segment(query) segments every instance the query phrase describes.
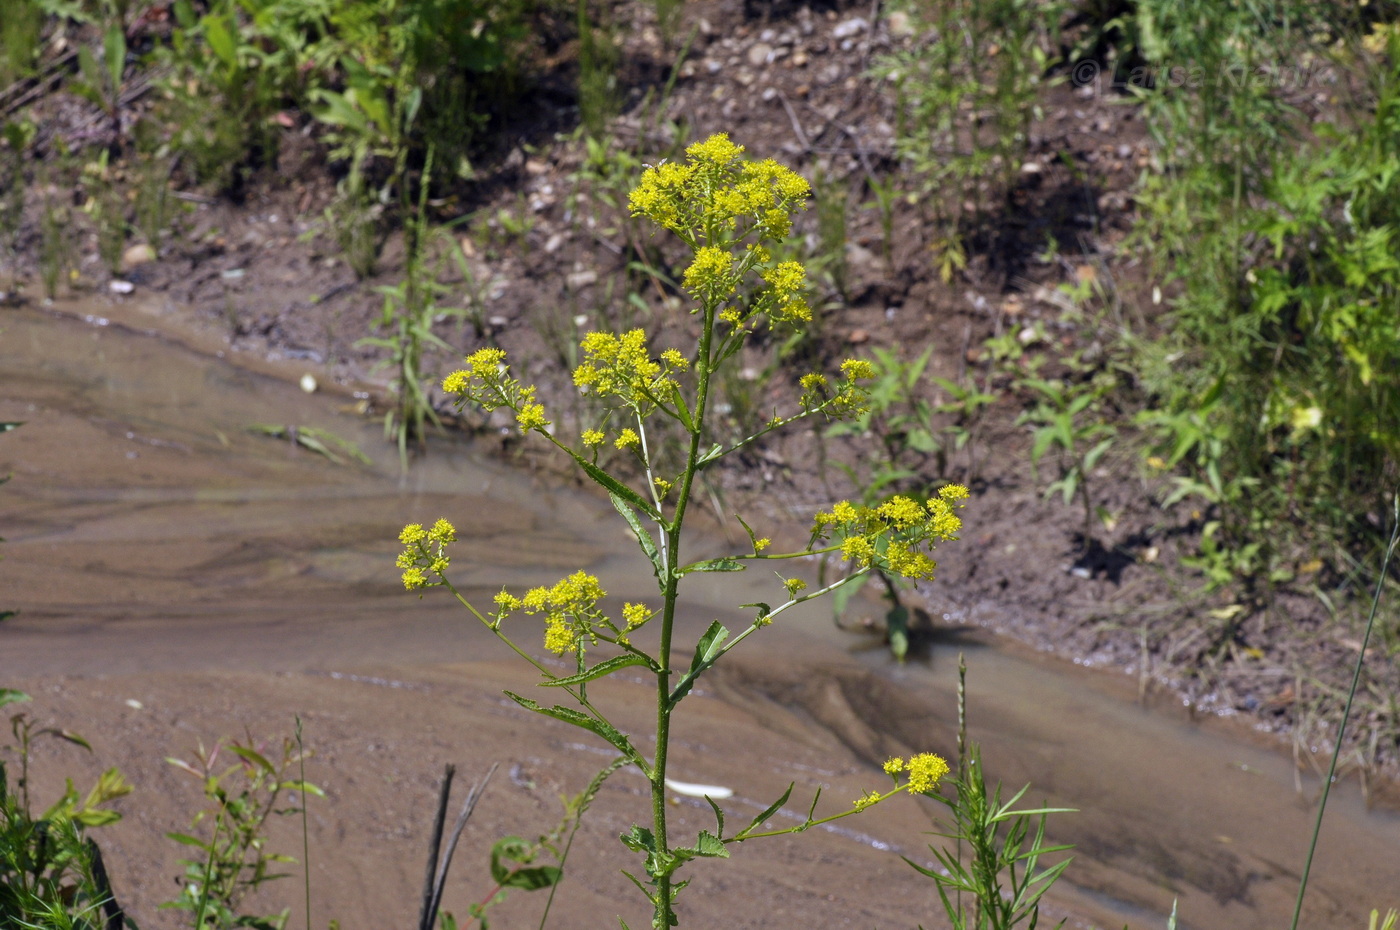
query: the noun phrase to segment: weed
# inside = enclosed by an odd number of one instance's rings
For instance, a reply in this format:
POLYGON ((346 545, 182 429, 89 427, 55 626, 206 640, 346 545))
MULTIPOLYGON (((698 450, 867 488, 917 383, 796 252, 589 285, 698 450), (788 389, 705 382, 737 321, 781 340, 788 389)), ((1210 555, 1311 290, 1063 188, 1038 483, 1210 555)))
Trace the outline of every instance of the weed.
POLYGON ((506 695, 528 710, 586 729, 617 751, 619 764, 637 768, 650 785, 650 824, 636 824, 622 836, 623 845, 640 859, 640 875, 627 874, 653 907, 652 928, 675 927, 682 869, 696 858, 728 858, 730 847, 749 840, 804 831, 817 824, 852 815, 901 791, 934 792, 948 764, 929 752, 887 769, 894 787, 867 792, 840 812, 818 816, 816 796, 803 823, 768 831, 762 825, 793 794, 790 789, 742 829, 727 828, 725 811, 710 797, 716 827, 684 842, 672 836, 667 794, 667 762, 673 714, 701 677, 733 649, 793 608, 876 570, 917 578, 930 576, 934 564, 924 552, 955 535, 966 488, 948 487, 927 503, 899 496, 874 509, 844 501, 816 516, 808 544, 798 552, 775 553, 743 523, 750 546, 732 555, 687 563, 681 558, 682 530, 699 474, 768 432, 811 417, 848 414, 864 405, 863 383, 875 374, 868 361, 848 360, 836 381, 816 372, 802 379, 803 398, 793 411, 775 414, 762 432, 732 444, 707 445, 706 423, 712 415, 717 371, 736 357, 760 321, 782 327, 811 318, 800 292, 805 272, 797 263, 775 262, 764 244, 787 236, 810 188, 800 177, 773 162, 749 162, 725 135, 689 147, 686 162, 648 168, 629 200, 632 211, 675 233, 694 255, 682 285, 695 302, 701 335, 689 356, 672 347, 653 357, 644 331, 587 334, 573 381, 608 405, 613 416, 583 430, 576 443, 556 429, 532 387, 514 378, 500 349, 480 349, 443 382, 443 390, 466 403, 513 412, 520 434, 538 437, 565 454, 607 492, 655 572, 657 599, 624 605, 619 619, 603 611, 604 592, 597 578, 582 571, 519 596, 505 591, 478 607, 447 575, 457 531, 448 521, 404 527, 399 565, 408 590, 444 586, 476 618, 543 677, 543 684, 577 704, 546 706, 509 690, 506 695), (750 561, 778 562, 840 552, 848 565, 844 576, 809 594, 801 578, 779 579, 776 604, 751 604, 752 619, 737 637, 716 620, 702 633, 687 667, 674 637, 681 582, 689 574, 743 570, 750 561), (637 747, 641 740, 618 729, 589 697, 589 683, 632 666, 655 676, 657 716, 650 757, 637 747), (515 641, 521 615, 542 617, 545 649, 570 658, 578 671, 561 677, 515 641), (685 455, 678 471, 662 473, 653 457, 651 421, 671 420, 684 434, 685 455), (636 478, 599 467, 597 451, 605 442, 626 453, 638 468, 636 478), (751 277, 761 282, 753 292, 743 287, 751 277))
POLYGON ((1020 383, 1035 395, 1035 406, 1021 415, 1017 423, 1033 425, 1032 463, 1037 466, 1047 451, 1055 450, 1059 476, 1047 486, 1044 494, 1048 497, 1059 491, 1066 506, 1078 497, 1084 509, 1084 520, 1081 543, 1086 552, 1092 547, 1094 515, 1104 516, 1101 508, 1096 511, 1091 486, 1098 463, 1116 440, 1116 429, 1100 419, 1098 407, 1112 386, 1111 380, 1099 379, 1076 383, 1029 378, 1020 383))
POLYGON ((272 871, 278 863, 296 861, 286 856, 268 852, 265 847, 265 827, 270 817, 300 813, 301 808, 278 806, 286 803, 282 792, 296 793, 304 807, 306 795, 324 796, 319 788, 303 779, 288 777, 293 765, 300 765, 302 754, 296 740, 289 738, 283 740, 276 763, 267 757, 265 748, 250 741, 219 743, 207 752, 201 743, 193 763, 173 758, 166 761, 199 781, 208 806, 195 816, 190 833, 169 833, 169 838, 196 851, 196 858, 184 861, 185 871, 180 896, 160 907, 187 912, 196 930, 226 930, 244 926, 278 928, 285 926, 288 912, 266 917, 245 916, 238 911, 244 897, 262 884, 285 876, 272 871), (232 757, 228 766, 220 769, 220 756, 232 757))
MULTIPOLYGON (((96 930, 100 927, 121 926, 123 913, 112 895, 99 848, 86 831, 120 820, 120 814, 103 806, 132 790, 116 769, 107 769, 84 798, 79 795, 70 780, 62 797, 36 817, 33 812, 29 781, 29 762, 34 738, 51 736, 92 751, 86 740, 69 730, 38 726, 23 712, 10 716, 10 728, 17 745, 8 748, 17 753, 19 768, 13 787, 4 761, 0 759, 0 920, 7 926, 71 927, 75 930, 96 930)), ((0 708, 30 700, 27 694, 10 689, 0 689, 0 708)))

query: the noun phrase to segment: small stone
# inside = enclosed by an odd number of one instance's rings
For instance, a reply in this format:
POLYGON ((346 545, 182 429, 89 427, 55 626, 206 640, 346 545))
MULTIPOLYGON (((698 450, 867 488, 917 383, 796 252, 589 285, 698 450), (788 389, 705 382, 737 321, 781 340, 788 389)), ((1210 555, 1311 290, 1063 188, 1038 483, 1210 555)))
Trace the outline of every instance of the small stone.
POLYGON ((914 34, 914 28, 910 17, 907 12, 901 10, 891 13, 887 19, 887 24, 890 35, 895 38, 906 38, 914 34))
POLYGON ((1041 342, 1041 334, 1034 326, 1026 326, 1017 334, 1017 341, 1024 347, 1028 347, 1041 342))
POLYGON ((121 262, 121 266, 125 271, 129 271, 139 266, 157 260, 157 254, 155 248, 148 244, 142 243, 129 247, 124 251, 121 262))
POLYGON ((304 373, 299 381, 299 385, 302 391, 308 394, 312 394, 316 392, 318 388, 318 383, 315 377, 309 373, 304 373))
POLYGON ((755 79, 754 74, 746 69, 740 69, 735 75, 735 81, 742 86, 747 87, 751 85, 755 79))
POLYGON ((808 63, 809 59, 808 54, 804 51, 798 51, 793 54, 791 61, 794 67, 803 67, 808 63))
POLYGON ((868 23, 863 17, 853 17, 837 25, 832 31, 832 37, 838 40, 847 39, 858 35, 868 28, 868 23))
POLYGON ((548 172, 549 168, 548 164, 540 160, 532 158, 527 158, 524 163, 524 167, 527 174, 536 176, 544 174, 548 172))
POLYGON ((1027 162, 1021 165, 1020 172, 1023 176, 1041 175, 1044 169, 1038 162, 1027 162))
POLYGON ((562 233, 556 232, 550 236, 543 247, 546 253, 551 254, 555 252, 561 247, 564 242, 565 237, 562 233))
POLYGON ((773 53, 773 47, 765 42, 758 42, 749 48, 746 56, 750 65, 757 67, 761 67, 767 64, 771 60, 773 53))
POLYGON ((486 320, 490 326, 497 329, 503 328, 509 323, 508 318, 498 315, 493 315, 486 320))
POLYGON ((854 345, 859 345, 869 341, 870 337, 866 330, 857 328, 851 331, 848 337, 848 342, 854 345))
POLYGON ((134 284, 123 280, 114 280, 109 283, 109 289, 113 294, 124 295, 131 294, 134 290, 134 284))
POLYGON ((590 285, 596 282, 598 277, 597 272, 590 269, 586 269, 570 273, 566 278, 566 282, 570 288, 577 289, 590 285))

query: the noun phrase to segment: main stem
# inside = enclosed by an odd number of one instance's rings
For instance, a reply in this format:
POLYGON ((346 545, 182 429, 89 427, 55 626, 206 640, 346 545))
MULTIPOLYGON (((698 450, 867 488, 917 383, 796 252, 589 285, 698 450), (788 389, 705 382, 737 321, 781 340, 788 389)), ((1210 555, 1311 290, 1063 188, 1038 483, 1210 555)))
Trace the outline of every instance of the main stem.
MULTIPOLYGON (((689 447, 672 520, 663 527, 667 542, 663 584, 663 607, 659 658, 661 667, 657 674, 657 705, 656 748, 651 781, 654 839, 659 861, 669 861, 665 784, 669 743, 669 724, 672 707, 670 695, 672 639, 679 580, 681 530, 699 460, 711 372, 711 342, 715 314, 713 305, 703 308, 703 323, 696 362, 698 385, 689 447)), ((677 923, 672 904, 672 881, 670 873, 657 876, 656 908, 652 927, 664 930, 677 923)))

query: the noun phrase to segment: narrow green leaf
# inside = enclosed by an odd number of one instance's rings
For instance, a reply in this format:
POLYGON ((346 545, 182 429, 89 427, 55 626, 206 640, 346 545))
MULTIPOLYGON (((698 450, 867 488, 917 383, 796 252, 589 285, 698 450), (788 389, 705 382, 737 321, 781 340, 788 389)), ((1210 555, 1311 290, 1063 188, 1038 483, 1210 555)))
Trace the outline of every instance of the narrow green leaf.
POLYGON ((780 798, 754 818, 750 823, 739 835, 741 837, 751 832, 759 827, 782 807, 789 800, 796 783, 792 782, 780 798))
POLYGON ((181 844, 187 845, 202 849, 207 850, 208 846, 205 842, 195 837, 186 834, 175 832, 170 832, 166 834, 167 838, 181 844))
POLYGON ((120 91, 126 62, 127 48, 124 30, 118 25, 113 25, 107 31, 104 37, 104 52, 110 83, 109 88, 115 97, 120 91))
POLYGON ((658 519, 659 515, 652 505, 630 488, 618 481, 605 471, 572 450, 567 450, 581 468, 597 483, 611 494, 616 494, 638 509, 654 519, 658 519))
POLYGON ((721 651, 724 642, 728 639, 729 631, 718 621, 713 621, 697 644, 690 669, 677 685, 671 694, 669 700, 674 705, 689 693, 695 680, 716 660, 721 651))
POLYGON ((578 711, 557 705, 551 708, 545 708, 533 701, 506 690, 506 695, 526 709, 542 714, 593 732, 622 752, 631 760, 640 764, 641 760, 639 755, 624 735, 607 723, 588 716, 578 711))
POLYGON ((624 498, 613 492, 610 497, 615 508, 623 517, 634 534, 640 547, 653 565, 655 576, 660 580, 664 573, 664 569, 659 552, 654 540, 637 516, 635 511, 624 498))
POLYGON ((276 775, 276 769, 264 756, 252 749, 234 744, 230 744, 227 748, 236 755, 264 770, 267 774, 276 775))
POLYGON ((732 557, 723 557, 714 559, 705 560, 693 563, 678 570, 681 575, 698 572, 732 572, 745 571, 746 565, 732 557))
POLYGON ((717 822, 717 827, 716 834, 722 837, 724 833, 724 825, 725 819, 723 811, 713 799, 708 794, 704 798, 711 807, 715 814, 717 822))
POLYGON ((695 431, 693 423, 687 403, 682 395, 678 383, 671 381, 671 400, 676 409, 679 418, 686 431, 691 433, 695 431))
POLYGON ((545 687, 558 687, 584 683, 603 677, 622 668, 640 665, 645 665, 656 671, 655 665, 645 657, 630 653, 602 661, 583 672, 564 678, 554 679, 540 683, 545 687))

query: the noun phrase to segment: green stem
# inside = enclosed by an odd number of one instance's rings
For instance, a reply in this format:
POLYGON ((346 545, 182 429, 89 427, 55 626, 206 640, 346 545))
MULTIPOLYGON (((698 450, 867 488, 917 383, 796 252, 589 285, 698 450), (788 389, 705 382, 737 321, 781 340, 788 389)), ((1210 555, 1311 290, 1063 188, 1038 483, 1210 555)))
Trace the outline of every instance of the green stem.
POLYGON ((1393 499, 1393 528, 1377 581, 1374 595, 1343 714, 1336 738, 1327 776, 1325 780, 1295 904, 1290 930, 1297 930, 1310 872, 1332 783, 1334 779, 1342 746, 1345 729, 1358 688, 1366 651, 1373 629, 1390 562, 1400 536, 1400 494, 1393 499))

